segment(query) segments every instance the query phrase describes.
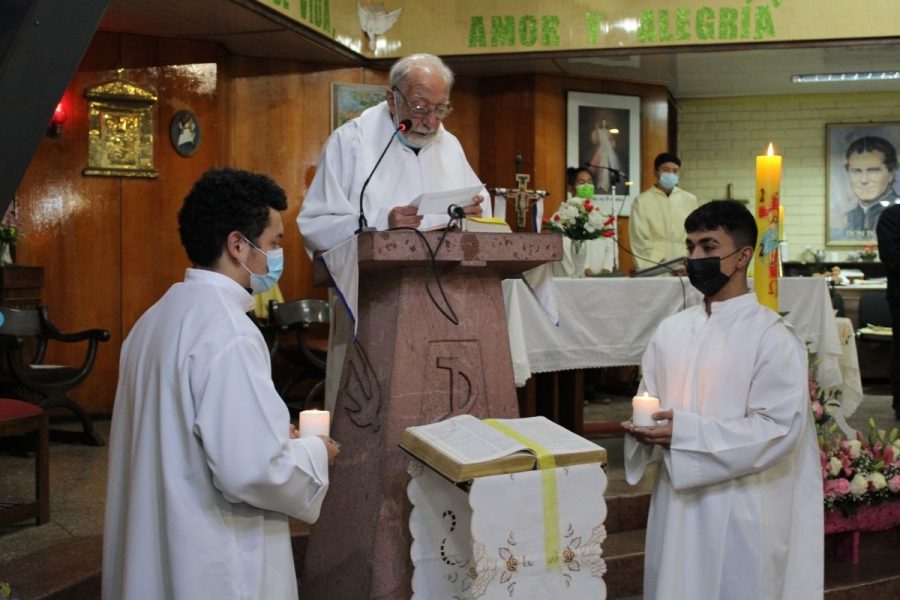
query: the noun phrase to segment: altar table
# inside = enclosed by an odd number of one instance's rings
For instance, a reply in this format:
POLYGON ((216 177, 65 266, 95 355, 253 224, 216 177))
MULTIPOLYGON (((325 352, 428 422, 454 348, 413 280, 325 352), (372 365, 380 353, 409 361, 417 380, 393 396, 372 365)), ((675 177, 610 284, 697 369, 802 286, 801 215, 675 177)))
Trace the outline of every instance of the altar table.
MULTIPOLYGON (((667 277, 645 278, 601 278, 576 279, 554 278, 560 326, 551 322, 521 280, 504 280, 503 287, 515 384, 521 388, 533 374, 604 367, 639 365, 645 348, 659 323, 666 317, 701 302, 703 297, 685 278, 667 277)), ((820 278, 792 277, 780 279, 779 308, 800 339, 805 342, 817 361, 816 377, 820 387, 849 386, 855 391, 860 389, 858 365, 852 364, 854 357, 845 355, 825 280, 820 278)))

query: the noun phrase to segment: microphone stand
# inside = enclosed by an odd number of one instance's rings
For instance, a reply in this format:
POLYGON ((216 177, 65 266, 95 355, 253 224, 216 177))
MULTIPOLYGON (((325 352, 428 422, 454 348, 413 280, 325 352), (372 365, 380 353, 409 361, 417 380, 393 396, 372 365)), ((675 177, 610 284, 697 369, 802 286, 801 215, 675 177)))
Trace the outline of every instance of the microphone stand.
MULTIPOLYGON (((619 275, 618 256, 619 245, 618 236, 618 219, 621 208, 618 211, 616 207, 617 193, 617 187, 620 177, 627 182, 627 174, 618 169, 590 163, 586 162, 583 166, 591 168, 604 169, 610 171, 611 189, 611 202, 614 219, 614 234, 612 238, 614 243, 613 254, 613 271, 610 275, 619 275)), ((623 206, 628 194, 625 194, 622 201, 623 206)))
POLYGON ((384 148, 375 165, 366 179, 361 189, 359 199, 359 227, 355 233, 356 234, 366 231, 374 231, 376 228, 369 227, 364 212, 363 201, 364 197, 364 193, 371 179, 384 157, 391 144, 399 132, 404 132, 411 128, 413 122, 408 119, 403 119, 395 129, 390 137, 388 142, 384 148))

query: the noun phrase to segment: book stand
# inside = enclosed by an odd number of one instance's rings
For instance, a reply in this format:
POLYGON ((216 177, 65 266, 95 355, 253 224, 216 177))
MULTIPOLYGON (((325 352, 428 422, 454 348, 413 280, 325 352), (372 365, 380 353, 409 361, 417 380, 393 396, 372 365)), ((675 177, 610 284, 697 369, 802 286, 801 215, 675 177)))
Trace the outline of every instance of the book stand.
POLYGON ((539 600, 591 599, 602 600, 606 597, 606 585, 602 578, 607 570, 601 548, 607 534, 604 524, 607 512, 603 495, 608 484, 600 463, 587 464, 549 470, 555 479, 556 491, 547 502, 545 474, 541 470, 474 478, 468 494, 416 460, 409 466, 412 477, 407 489, 412 508, 409 527, 413 540, 411 549, 414 571, 412 580, 413 600, 444 600, 448 598, 539 600), (547 556, 554 558, 548 566, 547 556))
MULTIPOLYGON (((478 417, 515 418, 518 414, 501 280, 562 256, 559 236, 449 232, 436 260, 444 293, 460 320, 457 326, 444 317, 429 297, 429 291, 441 306, 445 304, 430 268, 430 257, 422 240, 414 231, 364 232, 358 236, 359 297, 357 338, 348 345, 330 434, 343 445, 330 474, 330 487, 318 521, 310 536, 300 588, 303 600, 409 598, 412 571, 408 525, 409 506, 405 498, 408 458, 397 446, 405 428, 437 421, 466 412, 478 417)), ((436 247, 442 232, 424 233, 432 248, 436 247)), ((328 286, 328 274, 318 276, 328 286)))

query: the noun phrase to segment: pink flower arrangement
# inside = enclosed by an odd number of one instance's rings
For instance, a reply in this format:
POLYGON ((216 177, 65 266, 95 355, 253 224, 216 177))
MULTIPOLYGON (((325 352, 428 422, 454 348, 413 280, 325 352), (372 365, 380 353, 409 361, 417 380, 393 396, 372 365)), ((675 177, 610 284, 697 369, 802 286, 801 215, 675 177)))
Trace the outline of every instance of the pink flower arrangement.
POLYGON ((873 419, 869 419, 869 435, 858 434, 856 439, 851 440, 846 438, 833 420, 830 411, 832 406, 839 401, 839 390, 819 390, 811 373, 809 386, 811 410, 815 421, 819 446, 819 454, 823 484, 825 508, 839 510, 846 516, 854 514, 860 506, 869 504, 876 505, 886 501, 900 499, 900 441, 896 427, 889 432, 878 429, 873 419))

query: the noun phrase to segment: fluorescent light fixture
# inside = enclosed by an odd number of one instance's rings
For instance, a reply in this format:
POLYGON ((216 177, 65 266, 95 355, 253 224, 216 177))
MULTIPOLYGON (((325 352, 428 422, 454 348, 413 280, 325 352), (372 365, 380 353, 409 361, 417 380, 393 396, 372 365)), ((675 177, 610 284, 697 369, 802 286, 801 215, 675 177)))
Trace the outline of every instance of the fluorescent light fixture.
POLYGON ((861 82, 897 80, 900 79, 900 71, 878 71, 874 72, 857 72, 841 73, 819 74, 809 74, 793 75, 791 79, 793 83, 819 83, 842 82, 861 82))

